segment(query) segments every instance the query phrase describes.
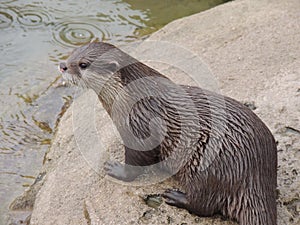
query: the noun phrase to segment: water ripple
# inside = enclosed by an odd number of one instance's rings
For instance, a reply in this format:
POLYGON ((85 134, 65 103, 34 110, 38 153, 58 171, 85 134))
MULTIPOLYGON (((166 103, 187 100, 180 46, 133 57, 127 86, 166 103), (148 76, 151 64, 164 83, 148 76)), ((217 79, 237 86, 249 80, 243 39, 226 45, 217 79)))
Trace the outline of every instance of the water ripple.
POLYGON ((105 30, 103 30, 96 26, 97 25, 81 22, 65 22, 57 24, 53 30, 53 38, 55 42, 61 45, 69 47, 78 46, 88 42, 95 38, 97 38, 100 40, 109 40, 110 36, 110 34, 105 30))
POLYGON ((45 25, 47 25, 49 22, 50 18, 47 12, 42 10, 41 8, 28 6, 24 8, 19 10, 17 19, 20 24, 24 26, 31 27, 39 27, 45 25))
POLYGON ((2 8, 0 8, 0 29, 9 28, 14 21, 14 12, 10 10, 2 8))
POLYGON ((4 4, 11 3, 16 1, 18 0, 2 0, 1 3, 4 4))
POLYGON ((55 1, 51 1, 49 4, 49 1, 41 1, 41 4, 46 11, 52 14, 59 15, 57 14, 69 15, 67 14, 74 15, 78 15, 82 14, 87 11, 90 10, 89 7, 89 0, 86 0, 78 2, 74 1, 57 0, 55 1))

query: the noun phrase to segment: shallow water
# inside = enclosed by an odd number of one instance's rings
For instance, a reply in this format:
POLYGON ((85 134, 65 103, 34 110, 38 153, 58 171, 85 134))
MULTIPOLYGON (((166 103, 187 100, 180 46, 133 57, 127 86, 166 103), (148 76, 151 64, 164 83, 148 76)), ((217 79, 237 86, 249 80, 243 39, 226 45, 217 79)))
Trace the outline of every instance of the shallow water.
POLYGON ((149 34, 175 19, 207 9, 226 1, 198 0, 168 0, 164 1, 150 0, 146 1, 134 0, 100 0, 74 2, 69 0, 46 1, 30 0, 0 0, 0 53, 2 61, 0 65, 0 196, 0 225, 4 219, 9 204, 14 198, 22 193, 34 180, 42 163, 44 154, 50 145, 56 122, 60 115, 63 105, 71 99, 75 90, 71 88, 54 88, 53 84, 59 77, 57 70, 58 61, 64 60, 73 48, 96 38, 119 45, 144 38, 149 34))

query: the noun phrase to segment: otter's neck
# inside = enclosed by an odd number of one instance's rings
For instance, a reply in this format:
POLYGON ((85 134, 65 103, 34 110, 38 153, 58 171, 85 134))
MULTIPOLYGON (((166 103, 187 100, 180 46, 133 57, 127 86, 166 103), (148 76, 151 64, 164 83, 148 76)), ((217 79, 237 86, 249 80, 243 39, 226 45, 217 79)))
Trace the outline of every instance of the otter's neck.
POLYGON ((169 79, 157 71, 153 69, 142 63, 135 60, 133 63, 125 65, 120 65, 121 67, 117 72, 113 74, 111 78, 106 82, 101 91, 97 93, 98 97, 106 111, 107 111, 110 116, 111 112, 116 100, 119 101, 125 101, 126 105, 126 98, 130 98, 131 95, 139 93, 143 95, 143 92, 147 92, 147 89, 153 89, 153 84, 150 84, 151 77, 161 77, 165 79, 169 79), (126 88, 130 84, 135 88, 126 88), (144 83, 143 78, 147 78, 144 83), (133 82, 138 81, 137 84, 133 82), (135 93, 129 93, 130 91, 135 93))
POLYGON ((138 61, 135 61, 135 62, 122 67, 119 71, 121 80, 123 85, 125 86, 132 82, 142 78, 161 77, 167 79, 169 79, 157 71, 146 65, 138 61))
POLYGON ((119 75, 115 75, 109 79, 104 85, 101 89, 101 91, 97 93, 98 97, 104 108, 111 117, 111 112, 115 102, 117 98, 121 98, 123 96, 119 96, 125 93, 122 92, 123 87, 119 75))

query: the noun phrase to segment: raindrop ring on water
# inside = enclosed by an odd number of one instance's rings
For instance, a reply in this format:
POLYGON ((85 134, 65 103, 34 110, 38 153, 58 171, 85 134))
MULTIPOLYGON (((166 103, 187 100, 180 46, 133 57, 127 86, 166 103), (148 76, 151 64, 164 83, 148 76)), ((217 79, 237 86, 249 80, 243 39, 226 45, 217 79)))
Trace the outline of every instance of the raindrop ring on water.
POLYGON ((0 8, 0 29, 6 28, 10 27, 14 20, 14 18, 8 10, 0 8))
POLYGON ((45 25, 47 25, 49 21, 49 15, 44 11, 39 8, 31 8, 27 7, 19 11, 18 14, 17 21, 22 25, 28 27, 39 27, 45 25))
POLYGON ((61 45, 69 47, 79 46, 92 40, 93 38, 98 37, 102 40, 106 39, 106 33, 94 25, 80 22, 64 22, 66 23, 61 23, 57 25, 53 31, 53 38, 55 42, 60 44, 61 45))

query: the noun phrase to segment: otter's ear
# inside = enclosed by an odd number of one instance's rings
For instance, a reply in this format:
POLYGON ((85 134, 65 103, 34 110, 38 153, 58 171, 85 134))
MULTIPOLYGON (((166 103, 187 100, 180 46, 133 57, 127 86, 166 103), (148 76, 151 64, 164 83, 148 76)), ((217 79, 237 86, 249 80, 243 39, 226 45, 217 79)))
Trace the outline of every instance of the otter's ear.
POLYGON ((106 66, 105 66, 107 70, 113 73, 117 72, 120 66, 118 62, 116 61, 109 61, 106 66))

